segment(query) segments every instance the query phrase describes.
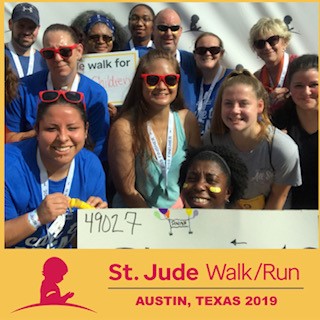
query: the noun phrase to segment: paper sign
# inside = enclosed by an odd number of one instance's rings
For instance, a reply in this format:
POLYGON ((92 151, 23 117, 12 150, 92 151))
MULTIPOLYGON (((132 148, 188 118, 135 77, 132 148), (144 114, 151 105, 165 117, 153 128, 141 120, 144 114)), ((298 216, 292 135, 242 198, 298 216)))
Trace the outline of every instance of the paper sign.
POLYGON ((281 249, 318 248, 318 212, 314 210, 304 210, 300 211, 292 210, 280 211, 224 210, 184 209, 126 209, 78 210, 78 248, 163 248, 189 249, 194 248, 238 248, 242 249, 273 248, 281 249))
POLYGON ((129 89, 137 67, 139 60, 137 51, 118 51, 120 52, 115 52, 96 54, 91 54, 83 55, 82 59, 78 64, 78 71, 103 86, 108 94, 108 101, 116 105, 122 105, 123 102, 129 89))

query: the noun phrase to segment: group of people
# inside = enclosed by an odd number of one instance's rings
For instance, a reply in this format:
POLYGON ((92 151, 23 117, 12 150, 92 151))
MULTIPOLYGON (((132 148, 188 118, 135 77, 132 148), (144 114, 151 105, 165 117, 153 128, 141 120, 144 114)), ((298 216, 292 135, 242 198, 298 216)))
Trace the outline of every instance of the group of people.
POLYGON ((76 247, 77 208, 117 208, 128 207, 246 209, 318 209, 318 55, 308 54, 298 57, 285 53, 291 37, 286 25, 279 19, 261 18, 250 30, 250 45, 265 64, 255 75, 241 67, 234 70, 225 67, 222 62, 225 49, 220 36, 210 32, 202 32, 196 40, 193 53, 177 49, 182 30, 180 15, 169 7, 155 14, 147 4, 134 5, 129 14, 128 24, 132 38, 126 39, 122 26, 112 16, 101 11, 85 11, 73 20, 72 26, 57 23, 49 26, 43 34, 43 46, 39 54, 32 47, 40 26, 38 9, 29 3, 20 3, 14 8, 9 24, 13 39, 6 46, 6 84, 5 207, 5 247, 49 248, 76 247), (109 52, 114 50, 139 50, 140 61, 125 100, 119 111, 109 103, 106 90, 88 77, 78 73, 77 64, 83 53, 109 52))

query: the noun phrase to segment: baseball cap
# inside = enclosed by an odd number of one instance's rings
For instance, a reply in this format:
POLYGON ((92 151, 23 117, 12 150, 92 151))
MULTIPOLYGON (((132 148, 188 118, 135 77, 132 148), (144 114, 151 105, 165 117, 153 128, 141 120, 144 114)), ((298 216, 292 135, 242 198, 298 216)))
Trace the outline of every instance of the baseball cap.
POLYGON ((11 18, 13 22, 15 22, 22 19, 28 19, 32 21, 38 26, 40 21, 39 20, 39 13, 37 8, 31 4, 29 3, 20 3, 14 7, 11 18))

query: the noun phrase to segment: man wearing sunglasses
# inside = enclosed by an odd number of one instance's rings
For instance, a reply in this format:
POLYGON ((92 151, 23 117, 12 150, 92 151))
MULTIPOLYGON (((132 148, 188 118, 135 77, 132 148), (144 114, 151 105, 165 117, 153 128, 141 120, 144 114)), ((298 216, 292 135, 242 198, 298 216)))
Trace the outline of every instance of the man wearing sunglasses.
POLYGON ((11 32, 11 41, 5 44, 5 53, 8 57, 11 65, 16 73, 21 78, 47 68, 45 61, 41 56, 39 52, 32 47, 37 38, 40 26, 39 23, 39 13, 36 7, 28 3, 18 3, 13 10, 11 18, 9 21, 9 28, 11 32))
POLYGON ((166 8, 158 12, 158 13, 155 17, 153 29, 153 39, 156 49, 160 49, 166 51, 175 56, 180 66, 181 77, 182 91, 186 106, 192 111, 195 111, 196 101, 195 89, 194 88, 196 80, 196 67, 194 58, 192 53, 182 50, 178 50, 178 46, 182 31, 181 21, 180 17, 176 11, 170 8, 166 8))

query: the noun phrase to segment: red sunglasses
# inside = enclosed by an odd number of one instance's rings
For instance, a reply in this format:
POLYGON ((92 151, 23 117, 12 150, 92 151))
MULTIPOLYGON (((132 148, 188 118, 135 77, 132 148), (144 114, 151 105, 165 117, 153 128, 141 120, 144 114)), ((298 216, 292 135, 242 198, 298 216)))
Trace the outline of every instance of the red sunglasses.
POLYGON ((162 81, 170 88, 173 88, 177 86, 180 76, 180 74, 169 74, 165 75, 153 74, 141 74, 141 78, 145 80, 144 81, 145 83, 148 88, 153 89, 162 81))
POLYGON ((56 54, 58 54, 63 57, 66 58, 70 57, 72 54, 72 50, 76 48, 79 45, 77 44, 72 44, 74 45, 66 46, 61 46, 58 48, 44 48, 40 50, 41 55, 46 59, 52 59, 54 58, 56 54))
POLYGON ((47 103, 51 103, 56 101, 62 96, 65 101, 70 103, 73 104, 77 104, 82 102, 85 110, 84 95, 82 92, 71 91, 59 90, 45 90, 39 92, 39 95, 41 102, 47 103))

